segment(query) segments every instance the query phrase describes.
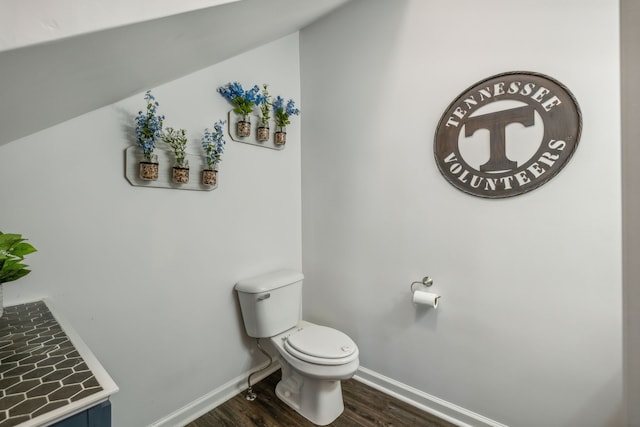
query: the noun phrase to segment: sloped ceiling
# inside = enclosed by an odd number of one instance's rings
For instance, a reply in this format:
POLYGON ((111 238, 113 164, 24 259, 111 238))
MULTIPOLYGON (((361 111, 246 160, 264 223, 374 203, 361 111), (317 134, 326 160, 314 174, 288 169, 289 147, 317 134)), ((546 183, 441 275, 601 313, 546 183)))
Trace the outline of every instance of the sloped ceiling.
POLYGON ((297 31, 344 4, 350 0, 244 0, 236 2, 158 19, 11 50, 0 52, 0 145, 7 143, 101 107, 111 104, 127 97, 209 66, 256 47, 297 31))

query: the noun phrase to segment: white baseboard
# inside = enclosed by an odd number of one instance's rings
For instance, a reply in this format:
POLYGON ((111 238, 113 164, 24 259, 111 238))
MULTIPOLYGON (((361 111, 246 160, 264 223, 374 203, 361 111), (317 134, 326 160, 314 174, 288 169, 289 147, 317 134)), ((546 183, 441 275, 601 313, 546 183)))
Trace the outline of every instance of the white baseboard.
POLYGON ((456 405, 384 376, 361 366, 354 377, 354 379, 393 397, 454 424, 461 427, 508 427, 508 426, 480 415, 456 405))
MULTIPOLYGON (((238 394, 247 388, 247 381, 250 371, 233 379, 203 396, 193 401, 163 418, 152 423, 147 427, 182 427, 200 417, 238 394)), ((252 385, 281 368, 279 363, 276 359, 271 367, 256 375, 252 380, 252 385)))

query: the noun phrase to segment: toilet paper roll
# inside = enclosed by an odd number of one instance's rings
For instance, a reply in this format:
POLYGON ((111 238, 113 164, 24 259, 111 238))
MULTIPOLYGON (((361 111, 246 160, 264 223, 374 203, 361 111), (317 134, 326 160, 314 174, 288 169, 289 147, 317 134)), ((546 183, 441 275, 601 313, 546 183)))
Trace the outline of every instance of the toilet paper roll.
POLYGON ((430 306, 437 309, 439 303, 440 295, 433 293, 422 291, 414 291, 413 295, 412 300, 415 304, 426 305, 430 306))

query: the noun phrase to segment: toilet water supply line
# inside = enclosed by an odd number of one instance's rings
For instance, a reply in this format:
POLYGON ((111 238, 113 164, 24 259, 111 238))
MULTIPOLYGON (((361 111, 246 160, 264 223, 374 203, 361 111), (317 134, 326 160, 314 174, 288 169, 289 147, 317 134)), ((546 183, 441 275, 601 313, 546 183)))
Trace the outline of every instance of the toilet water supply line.
POLYGON ((273 360, 272 356, 263 349, 260 344, 260 338, 256 338, 256 343, 258 348, 263 354, 269 358, 269 362, 266 366, 255 371, 249 375, 248 380, 248 387, 246 395, 246 400, 250 401, 254 401, 257 397, 256 393, 252 390, 251 380, 252 376, 269 368, 273 364, 273 360))

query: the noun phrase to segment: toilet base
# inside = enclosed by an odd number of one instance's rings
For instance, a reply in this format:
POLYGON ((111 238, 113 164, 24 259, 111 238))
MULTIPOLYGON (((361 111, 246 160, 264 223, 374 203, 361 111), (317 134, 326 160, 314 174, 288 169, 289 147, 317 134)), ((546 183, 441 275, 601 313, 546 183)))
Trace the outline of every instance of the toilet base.
POLYGON ((297 372, 285 363, 282 363, 282 380, 276 385, 276 394, 281 400, 308 420, 317 425, 327 425, 334 421, 343 412, 344 407, 340 380, 324 380, 306 377, 297 372))

